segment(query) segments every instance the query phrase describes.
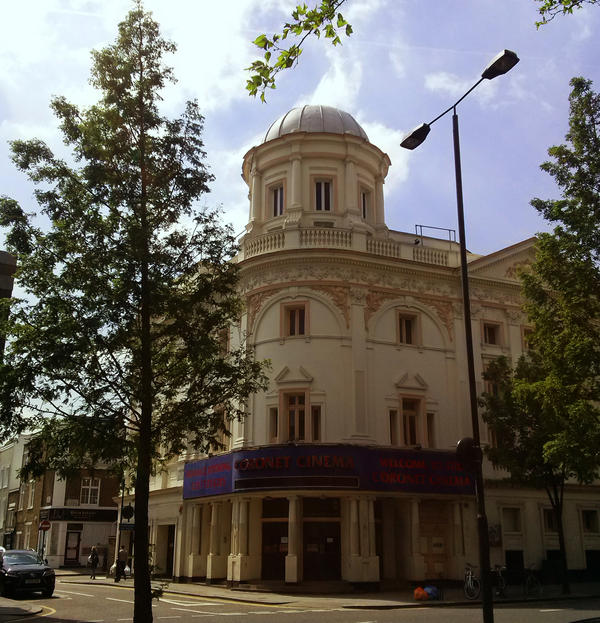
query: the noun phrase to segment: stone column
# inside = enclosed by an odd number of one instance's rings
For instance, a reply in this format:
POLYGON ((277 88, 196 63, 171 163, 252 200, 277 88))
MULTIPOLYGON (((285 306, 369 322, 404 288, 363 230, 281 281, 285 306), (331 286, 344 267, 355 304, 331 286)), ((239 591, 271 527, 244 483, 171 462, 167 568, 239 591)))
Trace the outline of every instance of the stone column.
POLYGON ((248 555, 249 522, 249 498, 244 498, 240 500, 239 517, 239 552, 243 557, 248 555))
POLYGON ((347 158, 345 162, 345 202, 346 212, 360 216, 361 216, 358 201, 358 188, 355 163, 352 159, 347 158))
POLYGON ((350 554, 352 557, 356 557, 360 556, 360 538, 359 527, 358 504, 358 498, 352 498, 349 500, 350 508, 350 554))
POLYGON ((200 577, 207 577, 207 566, 208 556, 210 552, 210 538, 211 526, 212 506, 210 503, 202 504, 202 510, 200 520, 200 568, 198 573, 200 577))
POLYGON ((251 180, 250 213, 250 223, 256 220, 261 221, 262 219, 263 202, 262 195, 262 175, 254 165, 251 171, 251 180))
POLYGON ((175 541, 173 567, 173 580, 177 582, 187 573, 187 548, 189 540, 188 536, 189 526, 188 518, 190 518, 189 508, 185 507, 176 519, 175 526, 175 541))
POLYGON ((227 577, 227 554, 222 554, 220 545, 221 533, 221 514, 223 511, 223 502, 212 502, 212 509, 210 531, 210 545, 207 563, 207 569, 206 576, 208 583, 213 579, 221 579, 227 577))
POLYGON ((353 497, 350 501, 350 562, 347 576, 343 579, 353 582, 367 582, 371 583, 379 581, 379 558, 376 554, 374 517, 374 498, 361 496, 357 499, 353 497))
POLYGON ((375 498, 370 497, 372 498, 368 498, 368 517, 369 539, 369 556, 373 557, 377 556, 376 551, 376 537, 375 514, 374 512, 375 498))
POLYGON ((360 555, 364 558, 370 556, 369 541, 369 508, 368 499, 364 496, 360 498, 359 505, 359 519, 360 541, 360 555))
POLYGON ((288 551, 285 561, 285 583, 297 583, 300 581, 298 552, 299 548, 299 497, 294 495, 288 497, 289 506, 288 515, 288 551))
POLYGON ((410 577, 407 579, 415 580, 425 578, 425 561, 421 549, 420 520, 420 500, 415 498, 410 501, 410 514, 411 542, 409 571, 410 577))
POLYGON ((352 419, 348 418, 349 432, 351 437, 362 439, 369 438, 369 431, 370 421, 367 417, 367 406, 368 402, 367 391, 368 383, 366 365, 368 359, 367 352, 367 335, 364 318, 367 290, 357 287, 350 290, 351 317, 351 324, 350 328, 352 340, 351 344, 352 352, 352 393, 348 392, 346 400, 349 402, 348 411, 353 414, 352 419))
POLYGON ((220 552, 219 549, 219 517, 221 506, 221 502, 213 502, 211 506, 212 508, 210 530, 210 541, 209 556, 218 556, 220 552))
POLYGON ((246 580, 250 578, 249 558, 248 554, 249 506, 249 499, 237 497, 233 499, 232 516, 231 547, 231 552, 228 557, 227 568, 227 575, 228 581, 233 585, 237 585, 241 581, 246 580))
POLYGON ((201 559, 200 553, 201 541, 202 507, 198 504, 194 504, 191 508, 191 519, 188 523, 190 536, 189 541, 189 549, 187 557, 187 577, 191 579, 199 577, 201 573, 200 569, 201 559))
POLYGON ((227 560, 227 577, 228 583, 235 583, 239 581, 239 544, 239 498, 235 497, 232 502, 231 533, 231 540, 230 551, 227 560))
POLYGON ((376 227, 381 228, 385 228, 384 200, 383 186, 384 180, 383 176, 379 175, 376 179, 375 206, 375 221, 376 227))
POLYGON ((289 207, 292 211, 298 210, 302 210, 302 182, 301 159, 301 155, 297 154, 291 157, 291 189, 289 207))

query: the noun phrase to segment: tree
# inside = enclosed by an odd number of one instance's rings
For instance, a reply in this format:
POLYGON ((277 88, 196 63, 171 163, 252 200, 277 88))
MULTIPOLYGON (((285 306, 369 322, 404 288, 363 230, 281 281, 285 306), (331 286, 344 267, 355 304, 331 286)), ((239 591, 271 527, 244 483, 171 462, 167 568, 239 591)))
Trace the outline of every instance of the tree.
POLYGON ((553 512, 558 535, 561 560, 562 589, 565 594, 570 592, 567 572, 566 551, 562 514, 565 484, 569 478, 576 478, 581 482, 590 482, 594 478, 598 463, 598 432, 588 437, 590 420, 597 419, 599 413, 581 394, 581 386, 563 386, 563 381, 548 371, 539 355, 533 351, 529 355, 521 358, 514 369, 504 356, 490 363, 483 376, 495 390, 483 394, 480 400, 484 420, 493 432, 496 443, 486 449, 486 453, 494 465, 508 470, 510 481, 518 485, 545 490, 553 512), (561 452, 555 452, 557 444, 564 448, 561 452))
POLYGON ((522 276, 526 311, 533 330, 529 340, 531 347, 529 354, 521 359, 513 371, 505 360, 492 364, 484 376, 498 388, 497 394, 483 394, 484 418, 497 435, 498 447, 488 451, 493 462, 508 469, 513 479, 524 484, 530 482, 546 489, 556 516, 565 574, 563 588, 568 591, 562 524, 562 503, 565 480, 572 478, 587 484, 599 475, 600 454, 600 297, 600 96, 592 91, 592 82, 576 77, 571 82, 569 131, 566 137, 567 143, 549 148, 551 159, 540 167, 553 176, 562 192, 560 200, 533 199, 531 204, 550 222, 559 223, 552 233, 539 233, 534 264, 522 276))
POLYGON ((163 88, 175 79, 162 58, 176 47, 161 37, 158 25, 138 2, 119 27, 117 42, 93 54, 91 81, 102 96, 96 105, 81 110, 60 96, 51 102, 66 144, 72 149, 73 165, 57 157, 42 140, 13 141, 12 152, 15 165, 38 185, 35 195, 48 224, 41 228, 34 214, 27 214, 15 201, 5 197, 0 200, 0 225, 8 228, 7 245, 18 261, 17 281, 25 297, 11 303, 9 319, 2 325, 7 337, 6 357, 0 368, 0 432, 40 429, 27 469, 32 475, 48 466, 67 473, 68 469, 102 462, 134 473, 136 522, 135 539, 136 562, 134 622, 152 622, 148 535, 149 480, 154 460, 181 452, 187 445, 204 451, 217 444, 228 419, 244 417, 246 396, 264 387, 263 365, 253 360, 241 338, 226 351, 222 345, 243 311, 236 289, 238 270, 231 260, 236 245, 230 229, 220 225, 217 211, 195 207, 213 177, 206 170, 201 134, 204 122, 196 102, 189 102, 180 118, 169 120, 158 111, 163 88))
POLYGON ((275 89, 277 74, 281 71, 292 67, 297 64, 304 43, 311 34, 320 39, 321 34, 335 46, 342 43, 337 29, 342 29, 348 37, 352 32, 352 27, 338 10, 346 0, 322 0, 310 10, 305 4, 296 6, 292 13, 292 21, 284 23, 281 34, 275 34, 270 38, 263 34, 259 35, 253 42, 257 47, 264 51, 263 58, 255 61, 246 69, 252 73, 246 84, 246 88, 253 97, 260 93, 260 100, 265 102, 265 92, 267 88, 275 89), (281 44, 290 34, 300 40, 286 48, 281 44))
POLYGON ((586 4, 597 4, 599 0, 535 0, 542 5, 538 8, 538 10, 543 20, 535 23, 538 28, 542 25, 546 24, 554 19, 558 15, 562 14, 563 15, 572 14, 575 9, 579 9, 586 4))
MULTIPOLYGON (((252 73, 246 84, 246 88, 251 96, 260 95, 261 101, 265 102, 265 92, 267 88, 276 89, 276 77, 281 71, 296 66, 305 42, 311 34, 319 38, 323 34, 335 46, 342 43, 337 29, 342 29, 348 37, 354 30, 338 10, 347 0, 321 0, 310 10, 305 3, 296 5, 292 12, 292 21, 284 23, 281 33, 273 35, 269 38, 266 34, 260 34, 252 43, 264 51, 262 59, 255 60, 246 70, 252 73), (300 41, 285 48, 282 43, 292 34, 300 41)), ((534 0, 542 5, 538 9, 542 19, 535 24, 537 28, 551 21, 558 15, 572 14, 575 9, 580 9, 586 4, 598 4, 600 0, 534 0)))

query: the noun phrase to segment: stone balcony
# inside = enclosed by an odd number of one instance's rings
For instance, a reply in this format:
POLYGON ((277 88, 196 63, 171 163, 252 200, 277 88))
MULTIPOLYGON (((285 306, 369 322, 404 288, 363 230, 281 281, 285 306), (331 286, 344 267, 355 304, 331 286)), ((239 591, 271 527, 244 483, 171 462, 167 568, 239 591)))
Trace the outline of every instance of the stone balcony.
MULTIPOLYGON (((259 255, 282 251, 304 249, 339 249, 367 253, 381 257, 398 259, 439 266, 456 267, 460 265, 459 246, 457 242, 384 229, 380 236, 357 229, 345 229, 337 227, 297 227, 288 229, 282 228, 258 235, 246 234, 240 241, 239 262, 259 255)), ((479 256, 469 254, 469 259, 474 259, 479 256)))

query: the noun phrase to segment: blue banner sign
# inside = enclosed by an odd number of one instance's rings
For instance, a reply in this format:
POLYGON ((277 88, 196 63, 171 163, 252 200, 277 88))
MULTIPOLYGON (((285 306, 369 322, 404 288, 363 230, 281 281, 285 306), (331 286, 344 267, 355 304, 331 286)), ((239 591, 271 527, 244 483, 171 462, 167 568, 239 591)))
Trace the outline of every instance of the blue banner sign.
POLYGON ((335 489, 473 495, 474 491, 474 478, 465 471, 453 452, 422 450, 406 450, 344 445, 288 445, 238 451, 187 463, 184 472, 184 499, 218 495, 246 491, 282 489, 335 489))

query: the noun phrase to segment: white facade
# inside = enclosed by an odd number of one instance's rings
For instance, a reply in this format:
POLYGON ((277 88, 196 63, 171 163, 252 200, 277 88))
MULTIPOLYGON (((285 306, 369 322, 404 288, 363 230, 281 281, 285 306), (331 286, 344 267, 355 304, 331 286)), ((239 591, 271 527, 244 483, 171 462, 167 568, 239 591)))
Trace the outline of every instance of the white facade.
MULTIPOLYGON (((241 287, 247 306, 239 334, 245 334, 258 360, 271 360, 269 390, 250 397, 246 421, 232 423, 229 452, 208 462, 192 454, 187 457, 203 475, 182 501, 183 462, 179 460, 153 482, 150 505, 151 533, 157 567, 181 579, 203 578, 233 582, 272 579, 293 583, 322 579, 369 583, 461 577, 466 561, 477 561, 475 504, 472 492, 453 487, 462 477, 452 461, 456 441, 471 434, 458 247, 450 232, 447 239, 391 231, 385 226, 383 186, 390 162, 348 114, 326 107, 304 107, 290 112, 270 128, 265 141, 245 154, 242 171, 250 191, 250 217, 240 251, 241 287), (441 472, 431 479, 409 465, 434 460, 440 466, 441 472), (231 481, 223 494, 217 492, 220 469, 231 481), (372 462, 389 466, 380 473, 365 474, 372 462), (214 470, 216 479, 206 486, 206 468, 214 470)), ((487 362, 501 354, 516 359, 523 351, 528 323, 522 313, 517 268, 531 259, 532 239, 484 257, 469 254, 473 336, 478 380, 487 362)), ((509 489, 499 481, 504 476, 486 463, 487 505, 492 533, 492 562, 508 562, 510 566, 535 563, 539 569, 558 544, 544 511, 548 506, 544 492, 509 489)), ((565 496, 565 524, 572 570, 598 565, 600 548, 598 487, 568 487, 565 496)), ((481 421, 482 442, 491 441, 481 421)))

